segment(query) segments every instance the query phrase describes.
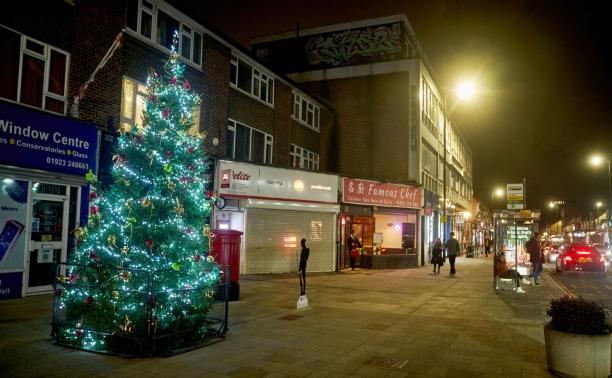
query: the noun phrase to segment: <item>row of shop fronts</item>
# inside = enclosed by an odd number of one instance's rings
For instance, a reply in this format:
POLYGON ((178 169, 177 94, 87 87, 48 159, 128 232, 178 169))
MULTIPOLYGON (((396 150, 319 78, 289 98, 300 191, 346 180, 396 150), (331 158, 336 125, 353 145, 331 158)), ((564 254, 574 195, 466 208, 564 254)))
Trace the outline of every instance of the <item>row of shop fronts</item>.
POLYGON ((223 199, 214 214, 214 226, 219 229, 234 229, 242 232, 240 272, 244 274, 269 273, 282 273, 296 271, 301 239, 305 238, 310 249, 309 271, 322 272, 340 270, 349 267, 349 253, 345 243, 352 229, 363 246, 356 265, 366 268, 403 268, 416 267, 428 258, 427 253, 430 239, 434 237, 433 231, 441 229, 434 220, 439 219, 436 211, 426 216, 423 210, 423 188, 414 186, 384 183, 325 174, 278 168, 221 160, 217 162, 215 169, 216 184, 215 188, 223 199))
MULTIPOLYGON (((442 230, 439 214, 429 195, 420 187, 379 182, 333 175, 221 160, 215 163, 214 186, 219 196, 211 222, 213 228, 241 230, 240 274, 296 272, 301 239, 305 238, 310 249, 309 270, 319 272, 340 270, 349 267, 349 252, 344 244, 353 229, 363 245, 362 255, 357 258, 357 265, 367 269, 416 267, 427 262, 429 247, 442 230)), ((93 125, 9 104, 0 104, 0 226, 0 298, 17 297, 50 291, 55 274, 54 263, 66 260, 72 248, 73 230, 87 221, 89 185, 84 178, 88 172, 95 172, 103 182, 110 166, 113 141, 112 135, 103 133, 93 125)))

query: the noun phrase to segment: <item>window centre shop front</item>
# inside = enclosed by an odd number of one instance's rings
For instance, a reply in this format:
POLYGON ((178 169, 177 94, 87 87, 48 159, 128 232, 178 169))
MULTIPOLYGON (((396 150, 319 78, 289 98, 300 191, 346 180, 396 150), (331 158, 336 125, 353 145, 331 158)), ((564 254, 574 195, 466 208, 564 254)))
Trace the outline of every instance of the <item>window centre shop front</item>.
POLYGON ((337 201, 338 185, 338 176, 331 175, 227 161, 218 161, 215 170, 215 185, 220 197, 224 198, 223 205, 217 207, 214 216, 216 229, 231 229, 243 232, 240 257, 240 273, 245 274, 297 272, 298 267, 298 259, 301 248, 300 241, 304 237, 310 252, 307 270, 318 272, 334 271, 336 251, 336 222, 339 206, 337 201))
POLYGON ((72 246, 73 235, 71 231, 87 221, 88 186, 84 176, 89 170, 96 171, 98 147, 98 131, 96 127, 82 122, 27 109, 23 107, 0 103, 0 298, 11 298, 51 291, 55 276, 54 263, 65 261, 72 246))
POLYGON ((423 188, 406 185, 383 183, 359 179, 343 178, 342 185, 342 209, 339 224, 341 246, 339 259, 341 268, 347 268, 349 264, 349 252, 346 241, 352 230, 363 246, 361 253, 357 258, 356 264, 364 268, 380 269, 418 267, 419 237, 420 233, 419 211, 422 207, 423 197, 423 188))

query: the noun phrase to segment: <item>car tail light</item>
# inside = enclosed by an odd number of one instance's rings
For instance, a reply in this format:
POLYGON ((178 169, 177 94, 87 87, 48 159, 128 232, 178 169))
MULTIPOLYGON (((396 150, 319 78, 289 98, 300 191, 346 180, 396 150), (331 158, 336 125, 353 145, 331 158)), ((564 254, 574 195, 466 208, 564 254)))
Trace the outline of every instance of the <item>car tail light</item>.
POLYGON ((591 255, 591 252, 589 251, 582 251, 580 250, 576 252, 579 255, 591 255))
POLYGON ((569 256, 567 256, 563 259, 566 261, 572 261, 572 258, 569 256))

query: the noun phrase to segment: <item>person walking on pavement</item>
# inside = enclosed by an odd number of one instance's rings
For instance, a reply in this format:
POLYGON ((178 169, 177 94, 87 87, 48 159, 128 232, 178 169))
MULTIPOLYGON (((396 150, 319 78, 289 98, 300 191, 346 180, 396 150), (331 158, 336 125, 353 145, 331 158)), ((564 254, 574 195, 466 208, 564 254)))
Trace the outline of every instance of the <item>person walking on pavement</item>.
POLYGON ((454 232, 450 232, 450 239, 446 241, 445 246, 449 260, 450 266, 450 271, 449 273, 451 277, 454 277, 456 273, 455 264, 455 260, 460 251, 460 246, 458 241, 454 237, 454 232))
POLYGON ((490 254, 491 246, 491 242, 489 238, 485 239, 484 245, 485 257, 488 257, 489 252, 490 254))
POLYGON ((302 247, 300 255, 298 270, 300 281, 300 285, 301 295, 305 295, 306 289, 306 271, 307 261, 309 257, 309 248, 306 247, 306 239, 301 239, 301 245, 302 247))
POLYGON ((536 287, 542 285, 537 281, 543 269, 541 252, 539 240, 539 233, 535 232, 525 245, 527 251, 530 257, 530 261, 532 265, 532 271, 533 283, 536 287))
POLYGON ((355 235, 355 231, 351 229, 351 232, 347 240, 347 247, 349 251, 350 263, 351 269, 355 271, 355 267, 356 257, 357 257, 359 253, 357 249, 362 247, 362 245, 355 235))
POLYGON ((431 262, 433 265, 433 271, 434 275, 440 273, 440 267, 442 266, 443 262, 443 250, 441 241, 438 237, 432 248, 432 255, 431 262), (437 266, 437 271, 436 269, 437 266))

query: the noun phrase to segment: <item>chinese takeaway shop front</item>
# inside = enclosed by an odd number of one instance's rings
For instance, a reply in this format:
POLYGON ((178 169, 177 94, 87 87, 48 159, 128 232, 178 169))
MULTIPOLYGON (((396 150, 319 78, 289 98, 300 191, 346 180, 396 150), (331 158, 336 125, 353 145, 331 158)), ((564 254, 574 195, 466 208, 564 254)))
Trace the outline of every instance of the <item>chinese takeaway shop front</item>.
POLYGON ((333 175, 227 161, 218 161, 216 165, 215 180, 215 187, 222 200, 217 202, 214 216, 216 229, 230 229, 243 232, 240 257, 240 274, 297 272, 301 238, 305 238, 310 252, 307 271, 320 272, 334 271, 336 264, 336 222, 339 209, 338 198, 338 176, 333 175))
POLYGON ((54 263, 65 261, 72 246, 73 236, 72 231, 80 224, 85 224, 87 219, 88 187, 85 176, 88 171, 96 172, 96 165, 98 149, 98 131, 95 126, 79 121, 0 102, 0 298, 13 298, 51 291, 55 276, 54 263))
POLYGON ((347 239, 352 229, 363 246, 360 256, 356 259, 356 265, 365 268, 379 269, 398 268, 412 268, 418 266, 419 246, 419 212, 422 207, 423 189, 419 187, 407 185, 384 183, 360 179, 343 178, 342 185, 341 215, 338 226, 340 239, 339 264, 340 269, 349 268, 349 251, 346 244, 347 239))

